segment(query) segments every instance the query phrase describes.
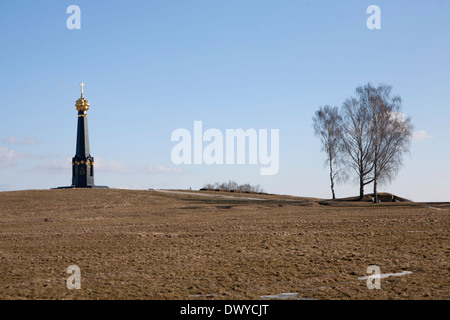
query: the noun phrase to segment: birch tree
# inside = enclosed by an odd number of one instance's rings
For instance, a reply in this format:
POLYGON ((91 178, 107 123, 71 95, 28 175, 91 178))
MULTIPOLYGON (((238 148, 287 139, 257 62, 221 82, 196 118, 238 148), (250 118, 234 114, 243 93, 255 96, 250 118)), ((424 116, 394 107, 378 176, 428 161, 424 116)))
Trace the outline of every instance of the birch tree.
POLYGON ((313 117, 313 124, 315 135, 320 138, 322 145, 322 149, 327 155, 326 163, 329 167, 329 172, 332 196, 333 201, 336 197, 334 188, 336 179, 337 179, 340 173, 339 167, 340 161, 340 145, 342 137, 341 125, 342 119, 339 113, 338 107, 332 107, 328 106, 320 107, 313 117))

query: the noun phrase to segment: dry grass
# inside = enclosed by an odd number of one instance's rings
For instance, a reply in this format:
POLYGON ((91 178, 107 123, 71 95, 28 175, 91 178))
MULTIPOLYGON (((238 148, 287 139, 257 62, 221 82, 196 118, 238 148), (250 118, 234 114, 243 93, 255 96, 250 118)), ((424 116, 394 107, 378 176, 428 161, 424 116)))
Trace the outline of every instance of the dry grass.
POLYGON ((344 202, 319 204, 315 199, 270 195, 237 195, 243 198, 199 197, 192 191, 192 195, 145 191, 102 189, 70 189, 0 192, 0 299, 257 299, 261 296, 286 292, 299 292, 298 298, 333 299, 449 299, 449 204, 417 204, 413 203, 365 204, 344 202), (357 280, 371 263, 378 265, 383 273, 413 271, 411 275, 382 279, 381 290, 368 290, 365 281, 357 280), (67 267, 74 264, 81 268, 81 290, 66 289, 67 267), (266 201, 249 200, 244 197, 262 198, 266 201))

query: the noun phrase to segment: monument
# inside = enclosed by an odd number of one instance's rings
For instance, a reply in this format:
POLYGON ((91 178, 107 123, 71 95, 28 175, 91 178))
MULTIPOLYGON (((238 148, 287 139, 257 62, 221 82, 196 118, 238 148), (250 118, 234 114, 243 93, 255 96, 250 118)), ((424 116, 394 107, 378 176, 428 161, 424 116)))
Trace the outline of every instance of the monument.
POLYGON ((57 188, 57 189, 64 188, 109 188, 105 186, 96 186, 94 183, 94 159, 90 153, 87 117, 87 113, 90 105, 87 99, 84 98, 84 88, 85 84, 81 81, 81 97, 76 102, 75 106, 78 112, 77 132, 76 149, 75 155, 72 159, 72 182, 71 186, 57 188))
POLYGON ((90 104, 84 97, 84 83, 81 81, 81 97, 77 100, 75 105, 78 112, 77 137, 76 148, 76 153, 72 160, 72 187, 81 188, 90 188, 94 186, 94 159, 90 154, 88 130, 87 117, 87 112, 89 109, 90 104))

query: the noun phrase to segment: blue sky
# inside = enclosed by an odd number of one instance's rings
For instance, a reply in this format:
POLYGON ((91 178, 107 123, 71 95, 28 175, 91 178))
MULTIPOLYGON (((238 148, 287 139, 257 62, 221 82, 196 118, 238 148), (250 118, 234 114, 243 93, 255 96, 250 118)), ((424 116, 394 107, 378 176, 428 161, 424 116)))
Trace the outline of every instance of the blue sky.
MULTIPOLYGON (((96 161, 95 184, 126 188, 200 188, 206 183, 234 180, 240 183, 260 184, 267 192, 318 197, 330 197, 328 173, 318 139, 314 136, 311 118, 318 107, 327 104, 340 106, 358 85, 387 83, 403 98, 403 112, 412 117, 416 133, 397 179, 379 189, 418 201, 449 201, 450 159, 450 19, 450 1, 362 1, 238 0, 224 1, 92 1, 73 0, 69 1, 1 1, 0 93, 2 98, 2 114, 0 130, 0 190, 39 189, 71 185, 71 158, 75 154, 76 120, 75 100, 80 96, 79 82, 85 82, 85 96, 91 104, 88 116, 91 152, 96 161), (174 129, 185 128, 192 131, 195 120, 202 120, 204 129, 280 129, 280 168, 277 175, 261 177, 258 165, 174 165, 170 156, 175 143, 170 138, 174 129), (381 30, 368 30, 366 8, 373 3, 381 7, 381 30), (73 3, 81 8, 81 30, 68 30, 66 8, 73 3)), ((359 187, 351 182, 336 187, 337 197, 356 195, 359 187)))

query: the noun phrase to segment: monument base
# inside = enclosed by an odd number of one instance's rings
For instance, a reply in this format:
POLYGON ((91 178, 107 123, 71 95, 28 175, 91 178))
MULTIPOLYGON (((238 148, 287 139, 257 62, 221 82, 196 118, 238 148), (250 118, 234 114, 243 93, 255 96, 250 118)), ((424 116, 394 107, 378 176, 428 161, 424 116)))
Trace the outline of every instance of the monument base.
POLYGON ((103 189, 109 189, 109 187, 107 186, 95 186, 79 187, 67 186, 64 186, 60 187, 50 188, 51 190, 58 189, 98 189, 96 188, 103 189))

